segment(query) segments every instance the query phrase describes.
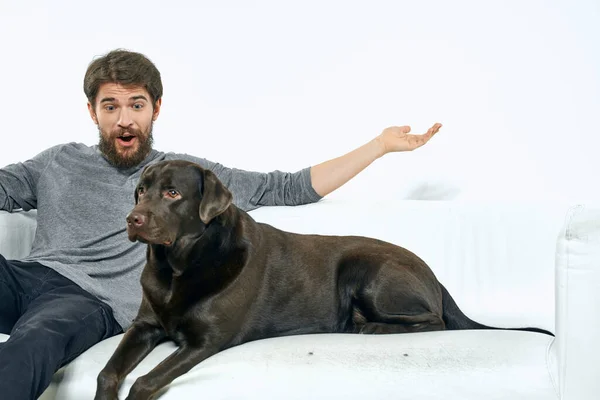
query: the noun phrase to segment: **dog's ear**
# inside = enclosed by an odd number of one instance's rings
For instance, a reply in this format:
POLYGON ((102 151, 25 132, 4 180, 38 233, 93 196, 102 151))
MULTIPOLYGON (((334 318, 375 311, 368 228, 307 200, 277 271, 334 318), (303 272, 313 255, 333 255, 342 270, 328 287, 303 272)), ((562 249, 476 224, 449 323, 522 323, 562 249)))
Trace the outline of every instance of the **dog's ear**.
MULTIPOLYGON (((138 179, 138 184, 140 182, 144 174, 149 167, 151 165, 146 165, 142 170, 142 171, 139 178, 138 179)), ((138 202, 138 186, 136 185, 134 192, 135 203, 137 206, 138 202)))
POLYGON ((204 224, 208 224, 212 219, 221 214, 232 204, 233 197, 231 193, 210 170, 204 169, 203 172, 203 191, 201 202, 199 208, 199 212, 200 218, 204 224))

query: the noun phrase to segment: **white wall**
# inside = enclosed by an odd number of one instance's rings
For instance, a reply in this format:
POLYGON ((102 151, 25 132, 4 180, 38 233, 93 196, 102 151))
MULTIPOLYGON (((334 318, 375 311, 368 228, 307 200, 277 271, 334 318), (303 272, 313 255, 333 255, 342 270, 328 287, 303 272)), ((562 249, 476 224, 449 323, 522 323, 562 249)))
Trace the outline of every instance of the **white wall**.
POLYGON ((52 145, 70 140, 96 144, 98 134, 88 115, 81 81, 91 59, 119 46, 149 55, 161 71, 165 90, 162 113, 154 128, 157 149, 187 152, 239 168, 295 170, 339 155, 374 138, 385 126, 409 124, 419 133, 438 120, 445 126, 427 146, 412 153, 389 154, 332 196, 374 195, 419 198, 537 198, 600 199, 598 172, 600 89, 600 4, 597 0, 565 1, 287 1, 183 1, 104 2, 0 0, 0 166, 23 160, 52 145))

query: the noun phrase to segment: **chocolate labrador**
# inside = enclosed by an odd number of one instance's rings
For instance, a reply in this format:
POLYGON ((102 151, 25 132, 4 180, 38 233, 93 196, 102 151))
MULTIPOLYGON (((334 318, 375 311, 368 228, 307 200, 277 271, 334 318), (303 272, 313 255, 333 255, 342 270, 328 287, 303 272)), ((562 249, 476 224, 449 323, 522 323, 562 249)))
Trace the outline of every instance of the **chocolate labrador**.
MULTIPOLYGON (((187 161, 165 161, 145 168, 135 192, 135 207, 126 219, 129 240, 147 243, 147 262, 141 276, 143 298, 136 318, 98 378, 96 399, 117 399, 118 388, 125 376, 162 340, 171 339, 179 346, 177 350, 146 375, 137 379, 131 389, 128 399, 152 399, 159 390, 205 359, 227 348, 258 339, 287 335, 334 332, 355 333, 397 333, 460 329, 494 329, 475 322, 465 316, 425 262, 407 249, 383 241, 365 237, 308 235, 289 233, 256 221, 232 203, 232 195, 213 173, 187 161)), ((550 333, 537 328, 520 328, 537 332, 550 333)))

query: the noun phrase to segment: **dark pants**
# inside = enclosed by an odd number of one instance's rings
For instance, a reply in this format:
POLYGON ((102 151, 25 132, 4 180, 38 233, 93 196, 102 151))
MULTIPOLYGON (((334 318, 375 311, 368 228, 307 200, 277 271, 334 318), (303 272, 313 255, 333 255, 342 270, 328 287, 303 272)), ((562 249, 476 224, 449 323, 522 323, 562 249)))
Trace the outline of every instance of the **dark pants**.
POLYGON ((71 281, 49 268, 37 263, 25 263, 6 259, 0 255, 0 333, 10 334, 9 340, 0 344, 0 398, 13 400, 28 399, 37 399, 50 384, 53 374, 61 367, 98 342, 121 332, 121 328, 115 320, 110 307, 82 289, 71 281))

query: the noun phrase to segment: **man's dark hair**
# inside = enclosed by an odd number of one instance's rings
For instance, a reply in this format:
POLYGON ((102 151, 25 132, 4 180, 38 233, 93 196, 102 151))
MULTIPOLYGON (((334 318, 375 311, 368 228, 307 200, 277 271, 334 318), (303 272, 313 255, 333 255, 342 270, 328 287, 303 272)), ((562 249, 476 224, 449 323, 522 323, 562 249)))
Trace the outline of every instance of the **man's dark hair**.
POLYGON ((126 87, 137 86, 144 87, 151 97, 153 107, 158 100, 162 97, 163 90, 160 73, 156 67, 147 57, 142 54, 122 49, 116 49, 92 61, 89 65, 84 78, 84 92, 92 107, 95 108, 95 102, 100 86, 105 83, 116 83, 126 87))

